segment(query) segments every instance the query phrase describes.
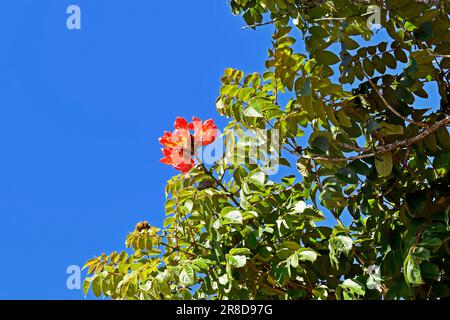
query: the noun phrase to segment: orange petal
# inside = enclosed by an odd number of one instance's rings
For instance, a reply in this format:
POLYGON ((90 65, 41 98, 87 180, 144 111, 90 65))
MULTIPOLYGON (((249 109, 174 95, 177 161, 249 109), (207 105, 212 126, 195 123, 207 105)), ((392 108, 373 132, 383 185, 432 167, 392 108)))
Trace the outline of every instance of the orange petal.
POLYGON ((181 117, 177 117, 174 124, 175 129, 188 129, 188 125, 187 121, 183 118, 181 117))
POLYGON ((168 165, 173 165, 173 163, 171 159, 172 158, 166 157, 161 159, 160 158, 160 162, 168 165))

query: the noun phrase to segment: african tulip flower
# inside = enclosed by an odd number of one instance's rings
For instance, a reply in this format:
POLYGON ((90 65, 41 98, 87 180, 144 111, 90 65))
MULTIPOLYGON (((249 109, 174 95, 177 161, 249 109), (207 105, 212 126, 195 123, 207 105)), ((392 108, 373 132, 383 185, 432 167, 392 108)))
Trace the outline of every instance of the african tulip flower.
POLYGON ((189 129, 194 131, 193 135, 195 142, 199 142, 203 147, 214 142, 218 132, 218 130, 213 120, 212 119, 206 120, 204 123, 199 119, 194 116, 192 121, 189 125, 189 129))
POLYGON ((187 173, 195 164, 193 157, 195 148, 196 150, 198 147, 207 145, 215 141, 218 131, 212 119, 203 122, 195 116, 190 124, 183 118, 177 117, 174 124, 175 131, 171 132, 165 131, 163 136, 159 140, 164 147, 162 150, 164 157, 159 162, 170 165, 183 173, 187 173))

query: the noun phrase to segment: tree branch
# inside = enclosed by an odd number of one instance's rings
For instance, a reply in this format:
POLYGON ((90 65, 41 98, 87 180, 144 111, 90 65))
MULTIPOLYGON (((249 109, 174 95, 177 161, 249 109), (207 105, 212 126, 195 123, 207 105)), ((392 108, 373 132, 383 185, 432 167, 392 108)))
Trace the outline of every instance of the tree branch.
POLYGON ((358 159, 370 158, 379 154, 386 153, 392 151, 401 147, 406 147, 415 144, 428 136, 436 131, 440 128, 450 123, 450 116, 446 116, 445 118, 439 121, 434 124, 429 126, 416 136, 411 138, 402 140, 389 144, 381 146, 374 148, 365 148, 361 149, 361 152, 368 152, 361 154, 357 155, 348 157, 337 157, 315 156, 311 156, 299 154, 300 157, 311 160, 317 160, 337 162, 346 162, 358 159))

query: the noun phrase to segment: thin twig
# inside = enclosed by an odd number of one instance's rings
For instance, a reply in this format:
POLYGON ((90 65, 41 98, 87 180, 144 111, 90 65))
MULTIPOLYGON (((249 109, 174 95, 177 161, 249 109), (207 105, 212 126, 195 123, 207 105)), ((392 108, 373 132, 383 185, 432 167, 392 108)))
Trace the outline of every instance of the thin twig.
POLYGON ((175 252, 179 252, 183 253, 192 257, 196 257, 196 255, 194 254, 184 250, 179 247, 174 247, 166 243, 162 242, 158 243, 163 246, 171 249, 175 252))
POLYGON ((429 55, 435 57, 450 58, 450 55, 441 54, 429 53, 429 55))
POLYGON ((366 150, 366 148, 363 148, 358 146, 354 146, 336 141, 337 144, 342 147, 346 149, 347 149, 358 152, 365 152, 366 150))
POLYGON ((287 16, 287 14, 285 14, 270 21, 259 23, 254 24, 242 27, 242 30, 253 28, 261 26, 269 25, 274 23, 287 16))
POLYGON ((390 111, 403 120, 410 123, 415 125, 424 127, 429 126, 425 123, 421 122, 417 122, 406 117, 401 114, 393 107, 392 107, 382 94, 380 93, 377 85, 372 81, 370 77, 369 77, 365 74, 368 80, 368 81, 371 85, 376 93, 390 111))
POLYGON ((328 18, 318 18, 313 20, 317 22, 320 21, 345 21, 346 19, 346 18, 330 17, 328 18))
POLYGON ((215 180, 218 185, 226 192, 228 197, 233 201, 235 205, 239 207, 239 203, 234 197, 232 193, 226 188, 221 181, 214 176, 213 172, 206 167, 203 163, 201 163, 200 159, 198 159, 198 156, 196 156, 202 168, 204 169, 205 173, 215 180))

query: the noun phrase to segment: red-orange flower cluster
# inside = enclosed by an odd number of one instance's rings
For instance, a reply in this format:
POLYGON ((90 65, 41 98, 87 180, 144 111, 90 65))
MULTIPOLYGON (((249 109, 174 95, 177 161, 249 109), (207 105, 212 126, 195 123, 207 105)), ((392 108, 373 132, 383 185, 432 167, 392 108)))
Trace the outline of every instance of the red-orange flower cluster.
POLYGON ((212 119, 207 120, 203 123, 199 118, 193 117, 192 122, 188 123, 184 118, 177 117, 174 126, 175 130, 171 132, 166 131, 158 141, 165 147, 161 149, 165 157, 160 160, 161 162, 172 166, 183 173, 186 173, 196 164, 193 158, 194 152, 199 147, 208 145, 215 141, 218 131, 217 127, 212 119))

